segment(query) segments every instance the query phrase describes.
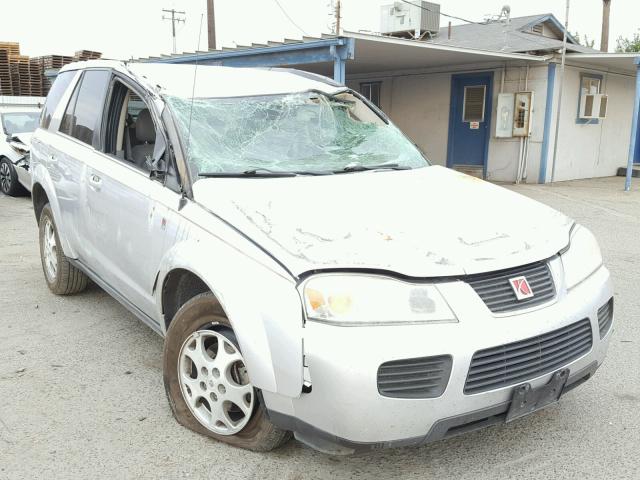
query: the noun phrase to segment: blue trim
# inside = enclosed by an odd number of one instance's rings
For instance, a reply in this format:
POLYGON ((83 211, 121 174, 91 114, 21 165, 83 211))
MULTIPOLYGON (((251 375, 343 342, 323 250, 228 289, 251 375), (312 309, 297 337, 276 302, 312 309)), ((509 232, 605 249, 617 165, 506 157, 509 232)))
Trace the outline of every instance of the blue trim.
POLYGON ((556 64, 552 63, 548 64, 547 93, 545 108, 545 112, 543 136, 542 148, 538 183, 546 183, 547 169, 549 151, 549 147, 551 131, 552 116, 554 96, 556 64))
POLYGON ((447 159, 446 161, 447 167, 451 168, 453 164, 453 147, 456 109, 455 104, 455 83, 457 79, 486 76, 488 79, 487 92, 485 102, 485 122, 487 122, 487 126, 485 134, 485 145, 483 155, 483 178, 487 177, 488 156, 488 152, 490 140, 491 126, 493 106, 493 87, 494 71, 487 71, 485 72, 480 72, 456 74, 451 75, 449 124, 447 150, 447 159))
POLYGON ((455 118, 456 111, 455 100, 455 87, 456 75, 452 74, 450 82, 450 102, 449 121, 448 130, 447 153, 446 165, 448 168, 452 168, 453 158, 453 142, 454 138, 455 118))
POLYGON ((342 85, 346 84, 346 60, 349 55, 345 55, 345 50, 340 50, 338 46, 333 45, 329 47, 329 51, 333 58, 334 70, 333 77, 334 81, 342 85))
MULTIPOLYGON (((145 62, 180 64, 196 63, 196 58, 199 64, 208 64, 241 67, 258 67, 281 66, 326 62, 343 64, 348 60, 354 58, 355 40, 351 38, 338 37, 329 39, 252 48, 238 50, 206 52, 198 55, 192 54, 160 58, 151 58, 145 62)), ((340 66, 344 72, 344 65, 340 66)))
POLYGON ((577 111, 576 118, 576 124, 591 124, 596 125, 600 123, 598 119, 583 119, 579 117, 581 99, 582 97, 582 81, 584 77, 595 78, 600 79, 600 88, 598 93, 602 92, 601 91, 604 78, 602 74, 596 74, 588 72, 581 72, 580 75, 579 91, 577 111))
POLYGON ((631 138, 629 147, 629 151, 626 175, 625 184, 625 191, 629 191, 631 186, 631 181, 636 145, 638 134, 638 129, 640 109, 640 57, 636 57, 635 62, 636 66, 636 86, 634 103, 632 115, 631 138))
MULTIPOLYGON (((547 14, 521 27, 520 31, 523 31, 535 25, 549 21, 564 34, 565 28, 563 24, 552 14, 547 14)), ((567 32, 567 39, 570 43, 574 44, 578 44, 577 40, 573 36, 568 30, 567 32)))

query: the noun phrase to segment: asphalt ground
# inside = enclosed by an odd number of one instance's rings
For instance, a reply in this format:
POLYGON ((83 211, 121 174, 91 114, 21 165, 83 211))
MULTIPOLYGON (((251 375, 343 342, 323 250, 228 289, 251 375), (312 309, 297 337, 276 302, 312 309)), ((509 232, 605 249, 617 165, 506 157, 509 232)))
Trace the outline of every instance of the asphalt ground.
POLYGON ((560 403, 508 425, 497 426, 425 446, 382 451, 347 457, 332 457, 314 451, 293 440, 275 453, 259 454, 233 448, 188 431, 174 422, 166 400, 162 380, 162 339, 95 285, 80 295, 56 298, 46 287, 40 265, 35 221, 29 198, 0 197, 0 449, 0 479, 161 478, 231 479, 236 478, 293 480, 298 479, 387 478, 530 479, 639 479, 640 471, 640 180, 635 181, 633 192, 624 194, 622 178, 606 178, 541 186, 525 185, 508 187, 565 212, 592 230, 601 242, 602 252, 615 281, 616 323, 607 360, 592 380, 565 395, 560 403))

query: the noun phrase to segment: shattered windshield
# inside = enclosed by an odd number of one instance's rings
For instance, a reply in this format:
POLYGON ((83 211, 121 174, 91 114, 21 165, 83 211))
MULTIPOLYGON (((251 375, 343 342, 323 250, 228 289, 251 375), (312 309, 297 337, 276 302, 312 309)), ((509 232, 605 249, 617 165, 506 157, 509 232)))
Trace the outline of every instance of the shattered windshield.
POLYGON ((233 173, 262 170, 272 173, 283 172, 337 172, 357 166, 361 168, 391 165, 398 168, 414 168, 426 166, 427 162, 419 151, 395 126, 386 123, 360 99, 348 92, 330 96, 317 92, 307 92, 294 94, 227 98, 196 98, 192 103, 190 99, 167 96, 166 100, 177 119, 193 176, 209 173, 233 173))

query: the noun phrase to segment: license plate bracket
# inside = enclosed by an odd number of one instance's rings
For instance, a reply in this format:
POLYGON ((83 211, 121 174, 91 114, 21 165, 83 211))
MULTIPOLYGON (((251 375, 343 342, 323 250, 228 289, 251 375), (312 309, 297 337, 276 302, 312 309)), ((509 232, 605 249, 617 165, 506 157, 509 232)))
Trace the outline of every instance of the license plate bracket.
POLYGON ((515 387, 510 407, 507 413, 506 420, 507 423, 532 413, 558 401, 563 392, 564 388, 569 377, 569 369, 565 368, 554 373, 547 384, 533 389, 529 383, 525 383, 515 387))

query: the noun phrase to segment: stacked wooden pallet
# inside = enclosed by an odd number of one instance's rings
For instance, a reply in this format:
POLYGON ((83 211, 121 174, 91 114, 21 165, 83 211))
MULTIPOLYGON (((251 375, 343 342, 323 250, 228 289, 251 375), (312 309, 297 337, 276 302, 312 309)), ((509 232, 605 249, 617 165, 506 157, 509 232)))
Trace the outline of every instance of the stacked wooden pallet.
POLYGON ((99 52, 92 51, 86 50, 80 50, 75 52, 74 57, 74 61, 84 61, 89 60, 100 59, 103 53, 99 52))
POLYGON ((69 56, 55 55, 48 55, 41 57, 43 60, 43 67, 46 71, 46 69, 57 69, 61 68, 65 65, 74 61, 74 58, 69 56))
POLYGON ((0 50, 7 50, 9 56, 19 56, 20 54, 20 50, 19 43, 17 42, 0 42, 0 50))
POLYGON ((19 56, 20 52, 19 43, 15 42, 0 42, 0 94, 5 95, 12 95, 14 90, 12 85, 10 61, 12 56, 19 56))
POLYGON ((31 95, 31 82, 29 57, 22 55, 10 55, 9 59, 10 65, 10 69, 13 94, 18 96, 31 95))
POLYGON ((9 55, 7 50, 0 48, 0 95, 12 95, 13 93, 11 79, 9 59, 9 55))
POLYGON ((44 80, 44 73, 43 64, 41 60, 37 58, 32 57, 29 62, 30 85, 31 91, 31 96, 44 96, 43 86, 44 80))
POLYGON ((31 58, 20 54, 20 47, 18 42, 0 42, 0 95, 35 96, 46 96, 51 86, 50 78, 44 75, 45 70, 56 70, 71 62, 98 59, 103 55, 99 52, 84 50, 76 51, 74 56, 48 55, 31 58))

